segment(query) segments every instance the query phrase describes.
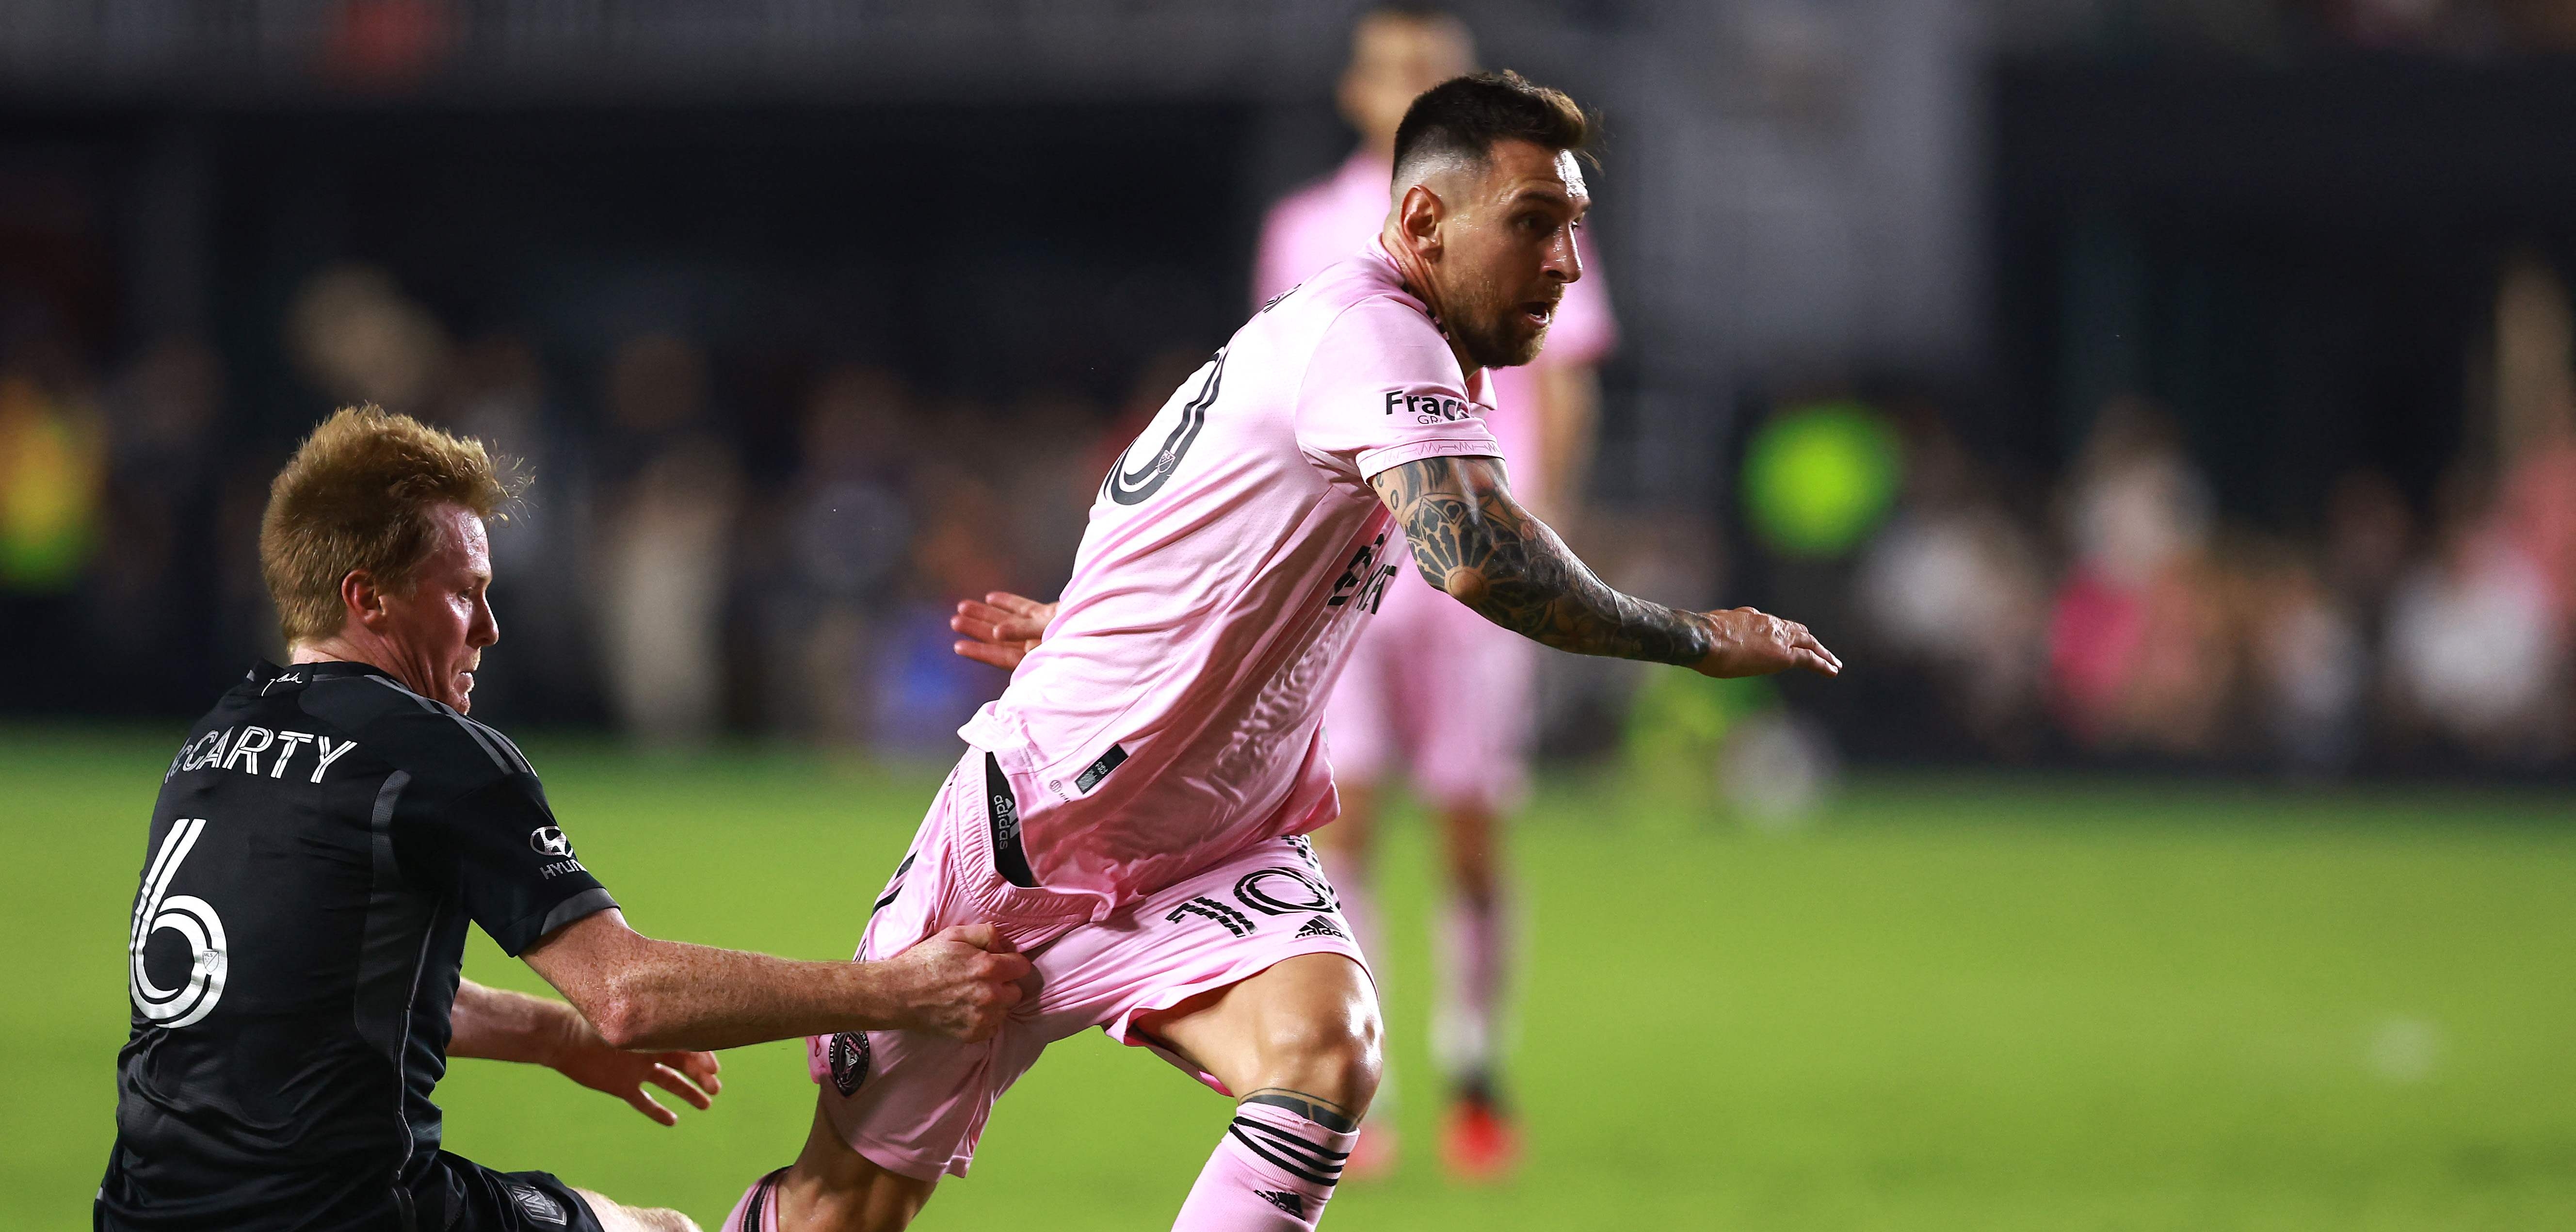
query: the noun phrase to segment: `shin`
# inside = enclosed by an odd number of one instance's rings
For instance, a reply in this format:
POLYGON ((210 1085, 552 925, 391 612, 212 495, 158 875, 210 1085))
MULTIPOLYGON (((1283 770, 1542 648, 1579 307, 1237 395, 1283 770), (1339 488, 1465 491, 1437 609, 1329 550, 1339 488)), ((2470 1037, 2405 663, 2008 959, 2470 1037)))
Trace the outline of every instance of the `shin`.
POLYGON ((1452 890, 1439 927, 1440 977, 1434 1020, 1434 1053, 1453 1088, 1471 1098, 1490 1099, 1500 1057, 1512 958, 1514 923, 1494 814, 1488 809, 1467 804, 1442 810, 1452 890))

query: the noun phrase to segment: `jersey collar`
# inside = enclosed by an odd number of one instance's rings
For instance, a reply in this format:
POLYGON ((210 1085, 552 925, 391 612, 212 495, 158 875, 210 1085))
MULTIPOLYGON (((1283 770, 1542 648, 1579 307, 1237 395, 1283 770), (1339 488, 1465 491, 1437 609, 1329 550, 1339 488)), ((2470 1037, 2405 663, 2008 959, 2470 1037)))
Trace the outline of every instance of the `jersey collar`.
POLYGON ((263 659, 256 662, 245 677, 250 683, 263 685, 283 677, 294 683, 372 675, 400 684, 389 673, 373 665, 354 661, 326 661, 282 666, 263 659))

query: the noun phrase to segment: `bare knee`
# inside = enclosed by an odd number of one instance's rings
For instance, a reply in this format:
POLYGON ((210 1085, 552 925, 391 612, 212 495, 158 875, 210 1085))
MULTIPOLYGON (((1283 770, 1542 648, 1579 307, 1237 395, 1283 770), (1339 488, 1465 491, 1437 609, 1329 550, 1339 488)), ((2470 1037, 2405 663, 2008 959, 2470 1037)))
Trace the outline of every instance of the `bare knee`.
POLYGON ((1355 1118, 1365 1113, 1378 1088, 1383 1070, 1383 1026, 1373 997, 1360 997, 1332 1012, 1269 1016, 1263 1023, 1259 1050, 1262 1062, 1251 1088, 1237 1091, 1240 1096, 1262 1088, 1284 1089, 1328 1100, 1355 1118))
POLYGON ((1220 1081, 1225 1089, 1241 1097, 1266 1089, 1299 1093, 1326 1102, 1353 1119, 1363 1114, 1377 1091, 1382 1070, 1383 1029, 1372 983, 1359 963, 1341 954, 1313 953, 1289 957, 1241 983, 1210 992, 1136 1021, 1139 1033, 1170 1048, 1220 1081))

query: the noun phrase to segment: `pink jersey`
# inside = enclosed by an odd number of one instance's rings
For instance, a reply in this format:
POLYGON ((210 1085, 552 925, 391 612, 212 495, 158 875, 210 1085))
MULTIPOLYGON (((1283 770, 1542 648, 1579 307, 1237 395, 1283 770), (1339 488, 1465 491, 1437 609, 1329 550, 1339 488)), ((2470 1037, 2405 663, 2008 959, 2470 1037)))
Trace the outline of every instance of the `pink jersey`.
POLYGON ((1483 374, 1465 372, 1382 248, 1372 245, 1263 309, 1173 395, 1105 478, 1055 618, 1005 690, 959 731, 968 743, 994 753, 1018 796, 1020 834, 1040 885, 1098 899, 1096 919, 1263 841, 1314 830, 1339 812, 1320 733, 1324 699, 1386 584, 1408 563, 1386 549, 1398 536, 1367 480, 1390 467, 1434 456, 1501 456, 1483 421, 1483 374))
MULTIPOLYGON (((1363 149, 1330 175, 1279 201, 1267 215, 1254 271, 1254 300, 1261 303, 1368 245, 1380 232, 1391 205, 1392 168, 1363 149)), ((1589 365, 1600 361, 1616 348, 1617 333, 1598 268, 1580 240, 1585 275, 1568 288, 1549 330, 1544 350, 1533 365, 1490 372, 1493 406, 1488 425, 1503 448, 1514 485, 1524 491, 1542 491, 1547 463, 1535 407, 1536 370, 1550 366, 1589 365)))

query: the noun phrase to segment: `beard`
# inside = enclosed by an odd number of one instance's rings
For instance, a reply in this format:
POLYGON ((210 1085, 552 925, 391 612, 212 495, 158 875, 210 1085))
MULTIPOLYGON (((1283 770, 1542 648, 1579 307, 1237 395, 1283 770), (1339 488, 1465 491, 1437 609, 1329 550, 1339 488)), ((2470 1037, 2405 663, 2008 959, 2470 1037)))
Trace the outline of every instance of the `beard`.
POLYGON ((1480 297, 1480 301, 1464 307, 1445 322, 1457 346, 1479 367, 1489 369, 1527 365, 1539 355, 1549 330, 1545 324, 1533 329, 1519 303, 1494 302, 1500 297, 1480 297))

